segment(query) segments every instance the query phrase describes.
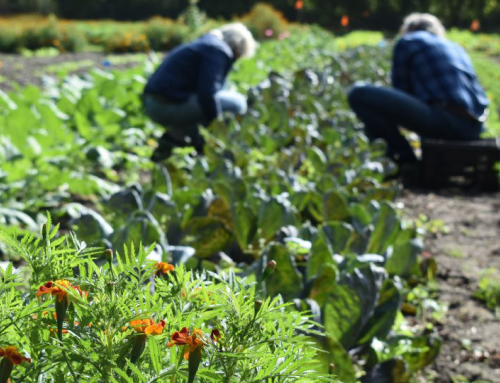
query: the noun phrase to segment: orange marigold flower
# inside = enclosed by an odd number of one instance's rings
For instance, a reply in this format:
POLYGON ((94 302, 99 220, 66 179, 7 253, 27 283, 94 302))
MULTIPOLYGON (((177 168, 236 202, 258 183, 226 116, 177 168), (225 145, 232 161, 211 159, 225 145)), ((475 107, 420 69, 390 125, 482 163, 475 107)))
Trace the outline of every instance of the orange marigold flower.
POLYGON ((11 361, 13 365, 20 365, 23 361, 28 363, 32 363, 30 358, 26 358, 19 353, 17 347, 15 346, 8 346, 4 348, 0 348, 0 357, 2 357, 11 361))
POLYGON ((152 319, 140 319, 138 320, 134 320, 130 322, 130 325, 136 332, 143 333, 146 335, 161 335, 167 323, 163 320, 161 320, 157 323, 152 319))
MULTIPOLYGON (((50 335, 51 337, 55 337, 56 335, 56 331, 58 331, 53 329, 53 328, 50 328, 49 331, 50 331, 50 335)), ((68 330, 64 329, 62 330, 62 334, 67 334, 68 332, 68 330)))
POLYGON ((345 15, 343 15, 341 19, 341 26, 343 27, 347 27, 349 24, 349 16, 345 15))
POLYGON ((168 342, 168 347, 179 346, 187 346, 186 353, 185 351, 184 358, 187 360, 189 357, 190 352, 195 351, 198 347, 202 348, 205 344, 202 339, 204 333, 199 329, 195 329, 191 335, 189 335, 189 330, 185 327, 178 331, 174 332, 171 338, 172 342, 168 342))
POLYGON ((174 266, 168 263, 164 262, 157 262, 155 265, 156 270, 157 268, 156 274, 159 275, 165 275, 174 270, 174 266))
POLYGON ((480 21, 478 19, 474 19, 471 23, 470 28, 471 31, 476 32, 480 29, 480 21))
POLYGON ((78 292, 82 296, 88 296, 88 292, 82 292, 79 286, 72 286, 68 280, 57 280, 55 283, 51 281, 48 282, 44 285, 40 287, 36 293, 36 296, 39 297, 45 294, 50 294, 57 297, 57 301, 61 302, 65 299, 68 300, 68 296, 69 294, 68 289, 72 288, 78 292))

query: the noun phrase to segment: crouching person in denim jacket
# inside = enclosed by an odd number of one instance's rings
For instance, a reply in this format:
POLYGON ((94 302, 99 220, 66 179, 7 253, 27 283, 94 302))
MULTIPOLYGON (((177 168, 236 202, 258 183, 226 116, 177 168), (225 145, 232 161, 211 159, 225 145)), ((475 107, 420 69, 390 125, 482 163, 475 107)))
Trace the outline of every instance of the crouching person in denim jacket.
POLYGON ((445 38, 445 28, 434 15, 414 13, 405 18, 401 31, 401 36, 394 47, 392 73, 392 88, 379 87, 366 84, 355 84, 349 92, 348 101, 360 120, 364 121, 366 134, 371 140, 384 139, 388 145, 387 155, 402 165, 416 163, 416 157, 409 143, 398 130, 400 126, 415 132, 425 138, 456 140, 477 140, 484 128, 484 124, 487 114, 488 99, 476 76, 471 60, 463 48, 445 38))
POLYGON ((174 147, 194 146, 199 153, 202 149, 204 142, 197 127, 201 124, 207 125, 225 111, 243 115, 247 109, 246 98, 237 92, 223 89, 227 75, 238 58, 251 57, 255 53, 256 43, 250 32, 243 24, 233 23, 207 33, 193 42, 179 46, 171 51, 149 80, 144 91, 144 105, 146 112, 152 120, 166 127, 167 131, 161 139, 152 159, 157 162, 167 158, 174 147))

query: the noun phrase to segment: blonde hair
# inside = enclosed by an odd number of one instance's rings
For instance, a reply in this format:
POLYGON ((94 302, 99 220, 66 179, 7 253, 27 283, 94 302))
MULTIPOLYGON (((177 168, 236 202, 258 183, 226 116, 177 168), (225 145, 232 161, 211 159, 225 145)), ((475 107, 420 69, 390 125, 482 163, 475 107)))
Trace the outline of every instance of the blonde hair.
POLYGON ((438 36, 445 37, 446 31, 443 25, 439 19, 435 16, 431 14, 425 13, 412 13, 405 18, 401 27, 400 32, 402 34, 415 31, 426 31, 434 34, 438 36))
POLYGON ((244 24, 240 23, 230 23, 218 29, 212 30, 211 33, 217 36, 227 43, 231 48, 237 59, 238 58, 249 58, 254 55, 258 44, 253 38, 252 34, 244 24))

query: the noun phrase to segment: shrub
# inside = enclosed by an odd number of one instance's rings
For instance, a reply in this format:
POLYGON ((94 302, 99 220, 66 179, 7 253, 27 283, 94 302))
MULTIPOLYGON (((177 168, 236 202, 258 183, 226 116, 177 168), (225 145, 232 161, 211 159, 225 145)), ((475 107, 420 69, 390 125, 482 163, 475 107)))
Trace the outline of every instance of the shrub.
POLYGON ((62 38, 58 47, 60 50, 70 52, 77 52, 83 50, 87 42, 83 34, 78 31, 71 28, 64 29, 62 34, 62 38))
POLYGON ((190 33, 189 28, 185 25, 173 21, 169 19, 164 19, 156 17, 148 21, 144 29, 144 32, 148 39, 152 50, 165 51, 172 49, 172 48, 185 42, 189 39, 190 33))
POLYGON ((206 14, 200 10, 198 6, 197 7, 198 0, 189 0, 189 4, 185 11, 179 16, 179 21, 188 26, 189 30, 193 32, 198 30, 203 27, 203 26, 207 20, 206 14))
POLYGON ((288 27, 288 23, 282 14, 271 6, 263 3, 258 3, 253 7, 249 13, 242 17, 242 21, 250 30, 256 39, 276 38, 286 31, 288 27))
MULTIPOLYGON (((86 43, 85 36, 72 25, 64 22, 60 22, 52 16, 47 19, 39 18, 26 18, 27 24, 17 41, 18 47, 34 50, 49 47, 54 47, 58 49, 62 52, 74 52, 83 50, 86 43)), ((19 25, 21 20, 17 21, 19 25)))
POLYGON ((126 32, 126 33, 111 37, 104 42, 104 45, 106 52, 111 53, 142 52, 148 52, 150 49, 150 44, 145 34, 141 33, 131 32, 126 32))
POLYGON ((106 46, 106 44, 113 40, 118 40, 119 36, 123 36, 128 32, 136 35, 144 32, 141 24, 111 21, 83 21, 74 22, 66 21, 66 23, 82 33, 88 43, 101 46, 106 46))
POLYGON ((53 46, 58 47, 61 45, 62 33, 58 25, 56 17, 50 17, 47 21, 38 23, 31 27, 28 27, 24 32, 22 40, 23 40, 23 47, 34 50, 45 47, 51 47, 53 46))
POLYGON ((19 34, 7 29, 4 29, 0 31, 0 52, 11 53, 12 53, 16 52, 19 48, 20 41, 19 40, 19 34))

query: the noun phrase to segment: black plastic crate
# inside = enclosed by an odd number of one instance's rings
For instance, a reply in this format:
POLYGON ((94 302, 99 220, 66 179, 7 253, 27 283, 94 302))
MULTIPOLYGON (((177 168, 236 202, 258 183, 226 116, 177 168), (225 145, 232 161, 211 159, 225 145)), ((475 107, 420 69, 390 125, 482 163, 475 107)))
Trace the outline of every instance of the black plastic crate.
POLYGON ((423 187, 436 189, 454 187, 484 191, 497 191, 499 187, 499 172, 495 168, 500 159, 500 150, 498 142, 494 139, 488 139, 473 141, 454 141, 427 139, 422 139, 421 179, 423 187))

